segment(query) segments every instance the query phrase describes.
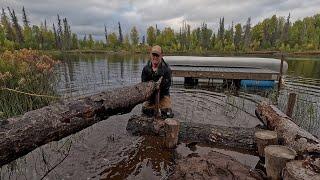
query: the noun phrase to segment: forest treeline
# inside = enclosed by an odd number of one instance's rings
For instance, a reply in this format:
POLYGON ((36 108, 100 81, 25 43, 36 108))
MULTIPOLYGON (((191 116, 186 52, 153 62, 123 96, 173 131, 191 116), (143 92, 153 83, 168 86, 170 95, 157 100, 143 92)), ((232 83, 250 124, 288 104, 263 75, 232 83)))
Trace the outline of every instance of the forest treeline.
POLYGON ((114 29, 104 26, 104 40, 95 40, 92 34, 88 34, 80 37, 72 31, 67 18, 61 18, 58 14, 55 23, 49 25, 45 19, 40 25, 32 25, 23 6, 21 23, 14 10, 8 7, 2 9, 0 27, 0 51, 19 49, 25 48, 43 50, 111 50, 115 51, 122 50, 131 51, 129 50, 141 51, 146 50, 149 45, 160 44, 166 52, 206 52, 210 51, 215 52, 241 52, 264 51, 284 51, 289 52, 318 51, 320 48, 320 13, 291 23, 290 14, 286 17, 279 17, 275 15, 260 22, 253 26, 249 17, 244 25, 239 23, 226 27, 224 17, 220 18, 218 27, 214 28, 219 30, 216 32, 209 28, 207 23, 202 23, 199 27, 193 28, 186 22, 182 23, 181 28, 177 31, 170 27, 159 29, 157 25, 148 27, 144 36, 138 31, 136 26, 133 26, 128 34, 123 34, 120 21, 118 24, 118 32, 109 32, 108 29, 114 29))

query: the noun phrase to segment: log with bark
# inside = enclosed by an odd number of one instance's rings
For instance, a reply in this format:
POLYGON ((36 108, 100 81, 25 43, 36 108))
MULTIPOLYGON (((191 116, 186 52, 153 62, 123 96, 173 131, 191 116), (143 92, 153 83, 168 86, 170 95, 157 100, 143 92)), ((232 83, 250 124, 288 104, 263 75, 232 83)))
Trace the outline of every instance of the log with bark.
MULTIPOLYGON (((227 148, 240 150, 244 150, 250 153, 254 154, 256 151, 256 147, 254 143, 254 136, 255 128, 250 128, 228 127, 209 124, 205 124, 189 122, 180 122, 179 138, 178 142, 194 143, 194 142, 198 143, 205 144, 227 148)), ((127 131, 135 135, 157 135, 164 136, 165 132, 164 126, 165 122, 163 120, 150 117, 133 115, 129 120, 127 126, 127 131)))
POLYGON ((36 110, 30 111, 21 116, 7 119, 0 127, 0 167, 19 157, 24 155, 38 147, 52 141, 56 141, 81 130, 113 115, 131 112, 132 108, 150 98, 153 92, 159 87, 160 81, 158 82, 146 82, 113 90, 82 98, 60 102, 36 110))
POLYGON ((301 128, 292 121, 292 119, 285 114, 276 107, 266 102, 262 102, 257 106, 256 113, 258 117, 265 125, 268 129, 276 131, 279 137, 280 142, 284 145, 288 146, 294 149, 299 155, 308 154, 318 154, 319 156, 320 150, 320 140, 305 130, 301 128))
POLYGON ((305 159, 307 160, 296 160, 286 163, 286 167, 284 168, 283 175, 283 180, 319 180, 320 178, 320 173, 319 175, 320 169, 320 164, 319 159, 314 160, 310 159, 305 159))

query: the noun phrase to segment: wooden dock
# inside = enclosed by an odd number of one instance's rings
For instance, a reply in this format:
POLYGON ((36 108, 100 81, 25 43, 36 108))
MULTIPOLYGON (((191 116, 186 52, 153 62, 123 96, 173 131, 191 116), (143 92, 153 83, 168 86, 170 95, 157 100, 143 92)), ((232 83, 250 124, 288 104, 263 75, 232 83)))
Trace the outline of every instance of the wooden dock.
POLYGON ((280 72, 273 71, 268 69, 257 68, 239 67, 208 67, 188 66, 171 66, 172 73, 173 77, 181 77, 198 79, 199 78, 217 79, 230 80, 278 80, 280 73, 280 72))
POLYGON ((281 81, 282 74, 286 72, 288 68, 288 64, 284 61, 284 57, 282 54, 281 59, 267 58, 239 57, 210 57, 188 56, 169 56, 165 57, 165 61, 170 64, 171 69, 173 77, 184 77, 185 84, 192 84, 194 85, 198 83, 198 79, 218 79, 222 80, 228 84, 233 84, 239 86, 242 84, 250 86, 273 86, 275 80, 281 81))

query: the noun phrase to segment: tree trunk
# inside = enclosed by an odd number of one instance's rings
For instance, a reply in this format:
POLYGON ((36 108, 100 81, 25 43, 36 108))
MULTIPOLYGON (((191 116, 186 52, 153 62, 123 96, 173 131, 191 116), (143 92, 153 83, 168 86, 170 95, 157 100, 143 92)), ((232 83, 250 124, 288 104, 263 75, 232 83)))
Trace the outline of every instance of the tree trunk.
MULTIPOLYGON (((254 143, 254 136, 255 128, 247 128, 229 127, 206 124, 187 122, 180 122, 179 138, 178 142, 188 142, 186 143, 194 142, 212 145, 216 146, 220 146, 233 149, 240 149, 248 151, 252 153, 256 150, 254 143)), ((156 135, 165 136, 165 124, 163 120, 151 118, 152 117, 139 116, 133 115, 129 120, 127 126, 127 130, 131 133, 135 135, 156 135)))
POLYGON ((97 122, 105 119, 113 115, 131 112, 132 108, 148 99, 159 85, 159 82, 146 82, 130 86, 116 89, 112 91, 103 92, 98 94, 74 100, 70 100, 53 104, 36 110, 30 111, 21 116, 7 119, 5 125, 0 126, 0 166, 26 154, 36 148, 51 141, 56 141, 62 138, 77 132, 97 122))
POLYGON ((279 140, 284 142, 281 143, 294 149, 297 153, 301 155, 306 153, 309 154, 315 153, 318 154, 320 153, 320 140, 315 137, 311 134, 297 125, 286 115, 282 112, 276 107, 265 102, 263 102, 258 105, 256 110, 256 114, 261 121, 268 127, 268 129, 276 131, 279 137, 279 140))

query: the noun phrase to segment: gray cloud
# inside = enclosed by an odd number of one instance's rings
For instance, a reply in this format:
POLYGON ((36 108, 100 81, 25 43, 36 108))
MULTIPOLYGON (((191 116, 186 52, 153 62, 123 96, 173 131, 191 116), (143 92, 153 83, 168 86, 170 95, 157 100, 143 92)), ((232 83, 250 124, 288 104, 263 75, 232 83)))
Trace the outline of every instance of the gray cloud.
POLYGON ((117 23, 119 20, 125 33, 129 32, 132 26, 137 26, 140 34, 144 34, 147 26, 157 24, 161 28, 168 26, 172 27, 177 30, 181 25, 184 20, 194 27, 198 26, 204 21, 208 23, 210 28, 216 30, 220 17, 225 17, 225 23, 228 27, 232 22, 237 23, 245 23, 248 17, 252 17, 252 23, 254 24, 274 14, 278 16, 287 16, 290 12, 293 21, 307 16, 311 16, 319 12, 320 6, 320 0, 314 0, 303 1, 299 0, 211 0, 177 0, 175 1, 165 0, 68 0, 0 0, 0 7, 9 7, 13 8, 21 20, 21 10, 24 5, 32 24, 39 24, 46 19, 49 24, 56 23, 56 16, 58 13, 62 17, 67 17, 73 31, 80 35, 92 33, 96 37, 102 37, 104 32, 104 25, 106 25, 109 32, 117 32, 117 23))

